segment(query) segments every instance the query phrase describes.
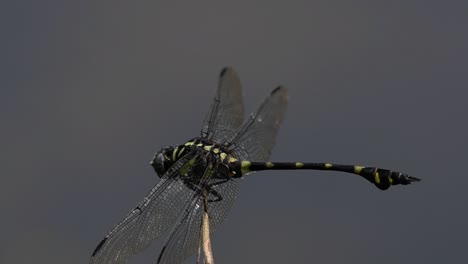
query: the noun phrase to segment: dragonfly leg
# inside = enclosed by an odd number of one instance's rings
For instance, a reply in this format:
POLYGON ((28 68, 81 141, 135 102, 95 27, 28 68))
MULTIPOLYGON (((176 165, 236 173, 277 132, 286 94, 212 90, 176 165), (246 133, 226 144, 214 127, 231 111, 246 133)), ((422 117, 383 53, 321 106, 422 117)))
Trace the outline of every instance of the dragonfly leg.
POLYGON ((218 202, 223 200, 223 199, 220 193, 213 189, 214 186, 220 185, 229 181, 229 179, 224 179, 217 182, 207 185, 203 186, 205 187, 200 186, 197 184, 190 181, 185 181, 185 185, 192 190, 197 192, 198 195, 201 195, 204 191, 208 193, 208 195, 211 195, 215 197, 207 200, 209 202, 218 202))
POLYGON ((214 198, 216 199, 210 199, 206 200, 210 203, 213 202, 219 202, 223 200, 222 196, 216 191, 212 189, 211 188, 210 186, 208 190, 210 192, 208 193, 216 197, 214 198))
POLYGON ((211 184, 210 183, 209 187, 212 187, 223 184, 229 181, 231 179, 223 179, 219 181, 211 184))
POLYGON ((216 197, 213 199, 209 199, 206 201, 211 202, 218 202, 223 200, 223 199, 220 193, 213 189, 213 187, 223 184, 229 181, 231 179, 224 179, 217 182, 211 184, 207 186, 207 189, 208 193, 216 197))

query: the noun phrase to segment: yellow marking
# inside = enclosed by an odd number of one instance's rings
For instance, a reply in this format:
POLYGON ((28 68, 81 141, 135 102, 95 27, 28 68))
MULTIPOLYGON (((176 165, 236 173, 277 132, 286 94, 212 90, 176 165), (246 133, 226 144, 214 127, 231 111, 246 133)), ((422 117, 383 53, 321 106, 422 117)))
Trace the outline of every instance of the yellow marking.
POLYGON ((213 151, 213 153, 217 154, 221 151, 217 148, 214 148, 213 151))
POLYGON ((187 146, 191 146, 195 144, 194 143, 193 140, 192 142, 188 142, 183 145, 187 146))
POLYGON ((305 165, 303 163, 297 162, 295 164, 296 169, 297 168, 301 168, 305 165))
POLYGON ((175 161, 177 156, 176 153, 177 155, 178 147, 176 147, 173 151, 172 156, 172 160, 175 161))
POLYGON ((182 147, 182 148, 179 152, 177 156, 179 157, 184 153, 185 147, 182 147))
POLYGON ((180 169, 179 174, 185 176, 190 168, 195 162, 196 158, 193 158, 190 160, 180 169))
POLYGON ((376 184, 380 184, 380 180, 379 173, 377 172, 375 172, 374 179, 376 184))
POLYGON ((244 175, 249 172, 250 172, 250 168, 251 162, 247 161, 242 161, 241 164, 241 171, 242 175, 244 175))
POLYGON ((272 162, 268 162, 265 164, 267 168, 271 168, 275 166, 274 165, 272 162))
POLYGON ((329 169, 329 168, 333 167, 333 165, 329 163, 326 163, 325 166, 325 168, 329 169))
POLYGON ((208 146, 204 146, 204 148, 206 151, 210 151, 213 146, 206 145, 208 146))
POLYGON ((393 180, 389 175, 388 179, 390 184, 393 184, 393 180))
POLYGON ((354 166, 354 173, 359 174, 360 174, 362 170, 364 167, 362 166, 354 166))
POLYGON ((222 152, 220 155, 222 161, 224 161, 227 155, 226 153, 222 152))
POLYGON ((199 143, 195 146, 200 147, 204 145, 201 143, 199 143))
POLYGON ((229 156, 229 162, 234 162, 239 161, 237 159, 231 156, 230 158, 229 156))
POLYGON ((213 166, 211 163, 206 170, 202 177, 202 179, 208 179, 213 173, 213 166))

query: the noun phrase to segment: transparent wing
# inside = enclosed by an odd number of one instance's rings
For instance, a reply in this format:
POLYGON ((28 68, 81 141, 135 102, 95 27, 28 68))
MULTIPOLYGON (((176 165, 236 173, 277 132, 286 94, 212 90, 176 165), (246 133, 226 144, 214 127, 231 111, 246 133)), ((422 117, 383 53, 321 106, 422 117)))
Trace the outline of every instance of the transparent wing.
POLYGON ((209 112, 207 114, 203 123, 201 137, 212 140, 216 142, 222 142, 228 137, 242 124, 244 116, 244 109, 242 93, 240 80, 237 73, 232 68, 226 67, 221 70, 217 91, 209 112))
POLYGON ((276 138, 277 133, 284 117, 286 110, 288 101, 287 90, 283 87, 279 86, 271 92, 270 96, 266 98, 255 113, 251 115, 244 125, 240 128, 238 130, 235 135, 228 144, 229 148, 232 149, 239 159, 257 161, 267 161, 271 154, 276 138))
MULTIPOLYGON (((187 258, 195 253, 200 244, 202 217, 204 210, 204 197, 202 191, 195 194, 187 209, 177 222, 168 239, 158 259, 158 263, 167 263, 174 264, 181 263, 187 258)), ((207 209, 209 220, 210 234, 213 234, 217 227, 226 217, 237 195, 237 183, 232 179, 222 180, 218 179, 199 184, 207 186, 204 190, 210 193, 207 198, 207 209), (219 201, 217 198, 221 198, 219 201)))
POLYGON ((90 263, 95 264, 111 264, 125 263, 129 257, 142 251, 148 247, 153 240, 157 238, 173 224, 186 207, 193 194, 193 190, 187 188, 180 178, 179 171, 188 164, 188 161, 194 158, 197 152, 190 152, 175 163, 167 172, 157 184, 146 196, 142 202, 129 213, 127 217, 112 229, 96 248, 92 255, 90 263))

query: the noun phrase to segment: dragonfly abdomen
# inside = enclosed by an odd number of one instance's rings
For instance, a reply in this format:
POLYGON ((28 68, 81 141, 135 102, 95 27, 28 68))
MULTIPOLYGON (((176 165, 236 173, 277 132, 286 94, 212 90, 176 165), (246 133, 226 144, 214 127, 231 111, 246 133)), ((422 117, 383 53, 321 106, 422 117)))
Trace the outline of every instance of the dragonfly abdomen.
POLYGON ((359 175, 375 185, 377 187, 382 190, 386 190, 392 185, 406 185, 412 182, 421 181, 418 178, 410 176, 406 174, 381 168, 352 165, 347 165, 327 163, 312 163, 290 162, 260 162, 240 161, 236 161, 231 163, 232 168, 237 174, 242 176, 254 171, 269 170, 324 170, 345 172, 359 175))

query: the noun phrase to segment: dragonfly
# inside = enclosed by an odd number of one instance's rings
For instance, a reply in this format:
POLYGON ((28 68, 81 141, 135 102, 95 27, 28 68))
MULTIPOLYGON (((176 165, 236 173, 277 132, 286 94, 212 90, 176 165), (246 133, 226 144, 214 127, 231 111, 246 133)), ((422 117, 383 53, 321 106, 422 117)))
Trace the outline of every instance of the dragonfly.
POLYGON ((275 88, 260 105, 257 110, 244 120, 244 107, 240 80, 237 73, 231 67, 225 67, 221 71, 215 96, 203 122, 200 135, 180 145, 164 147, 156 153, 150 163, 160 179, 139 204, 119 223, 113 228, 97 246, 92 254, 90 264, 126 263, 129 258, 145 250, 155 240, 160 238, 164 233, 169 232, 165 243, 157 259, 157 263, 181 263, 196 253, 202 241, 208 239, 201 234, 202 218, 205 212, 209 218, 209 233, 213 233, 226 217, 237 196, 239 178, 253 172, 267 170, 319 170, 344 172, 360 176, 384 191, 393 185, 408 185, 421 179, 400 172, 376 167, 328 163, 292 162, 269 162, 277 133, 284 117, 288 102, 287 90, 282 86, 275 88))

